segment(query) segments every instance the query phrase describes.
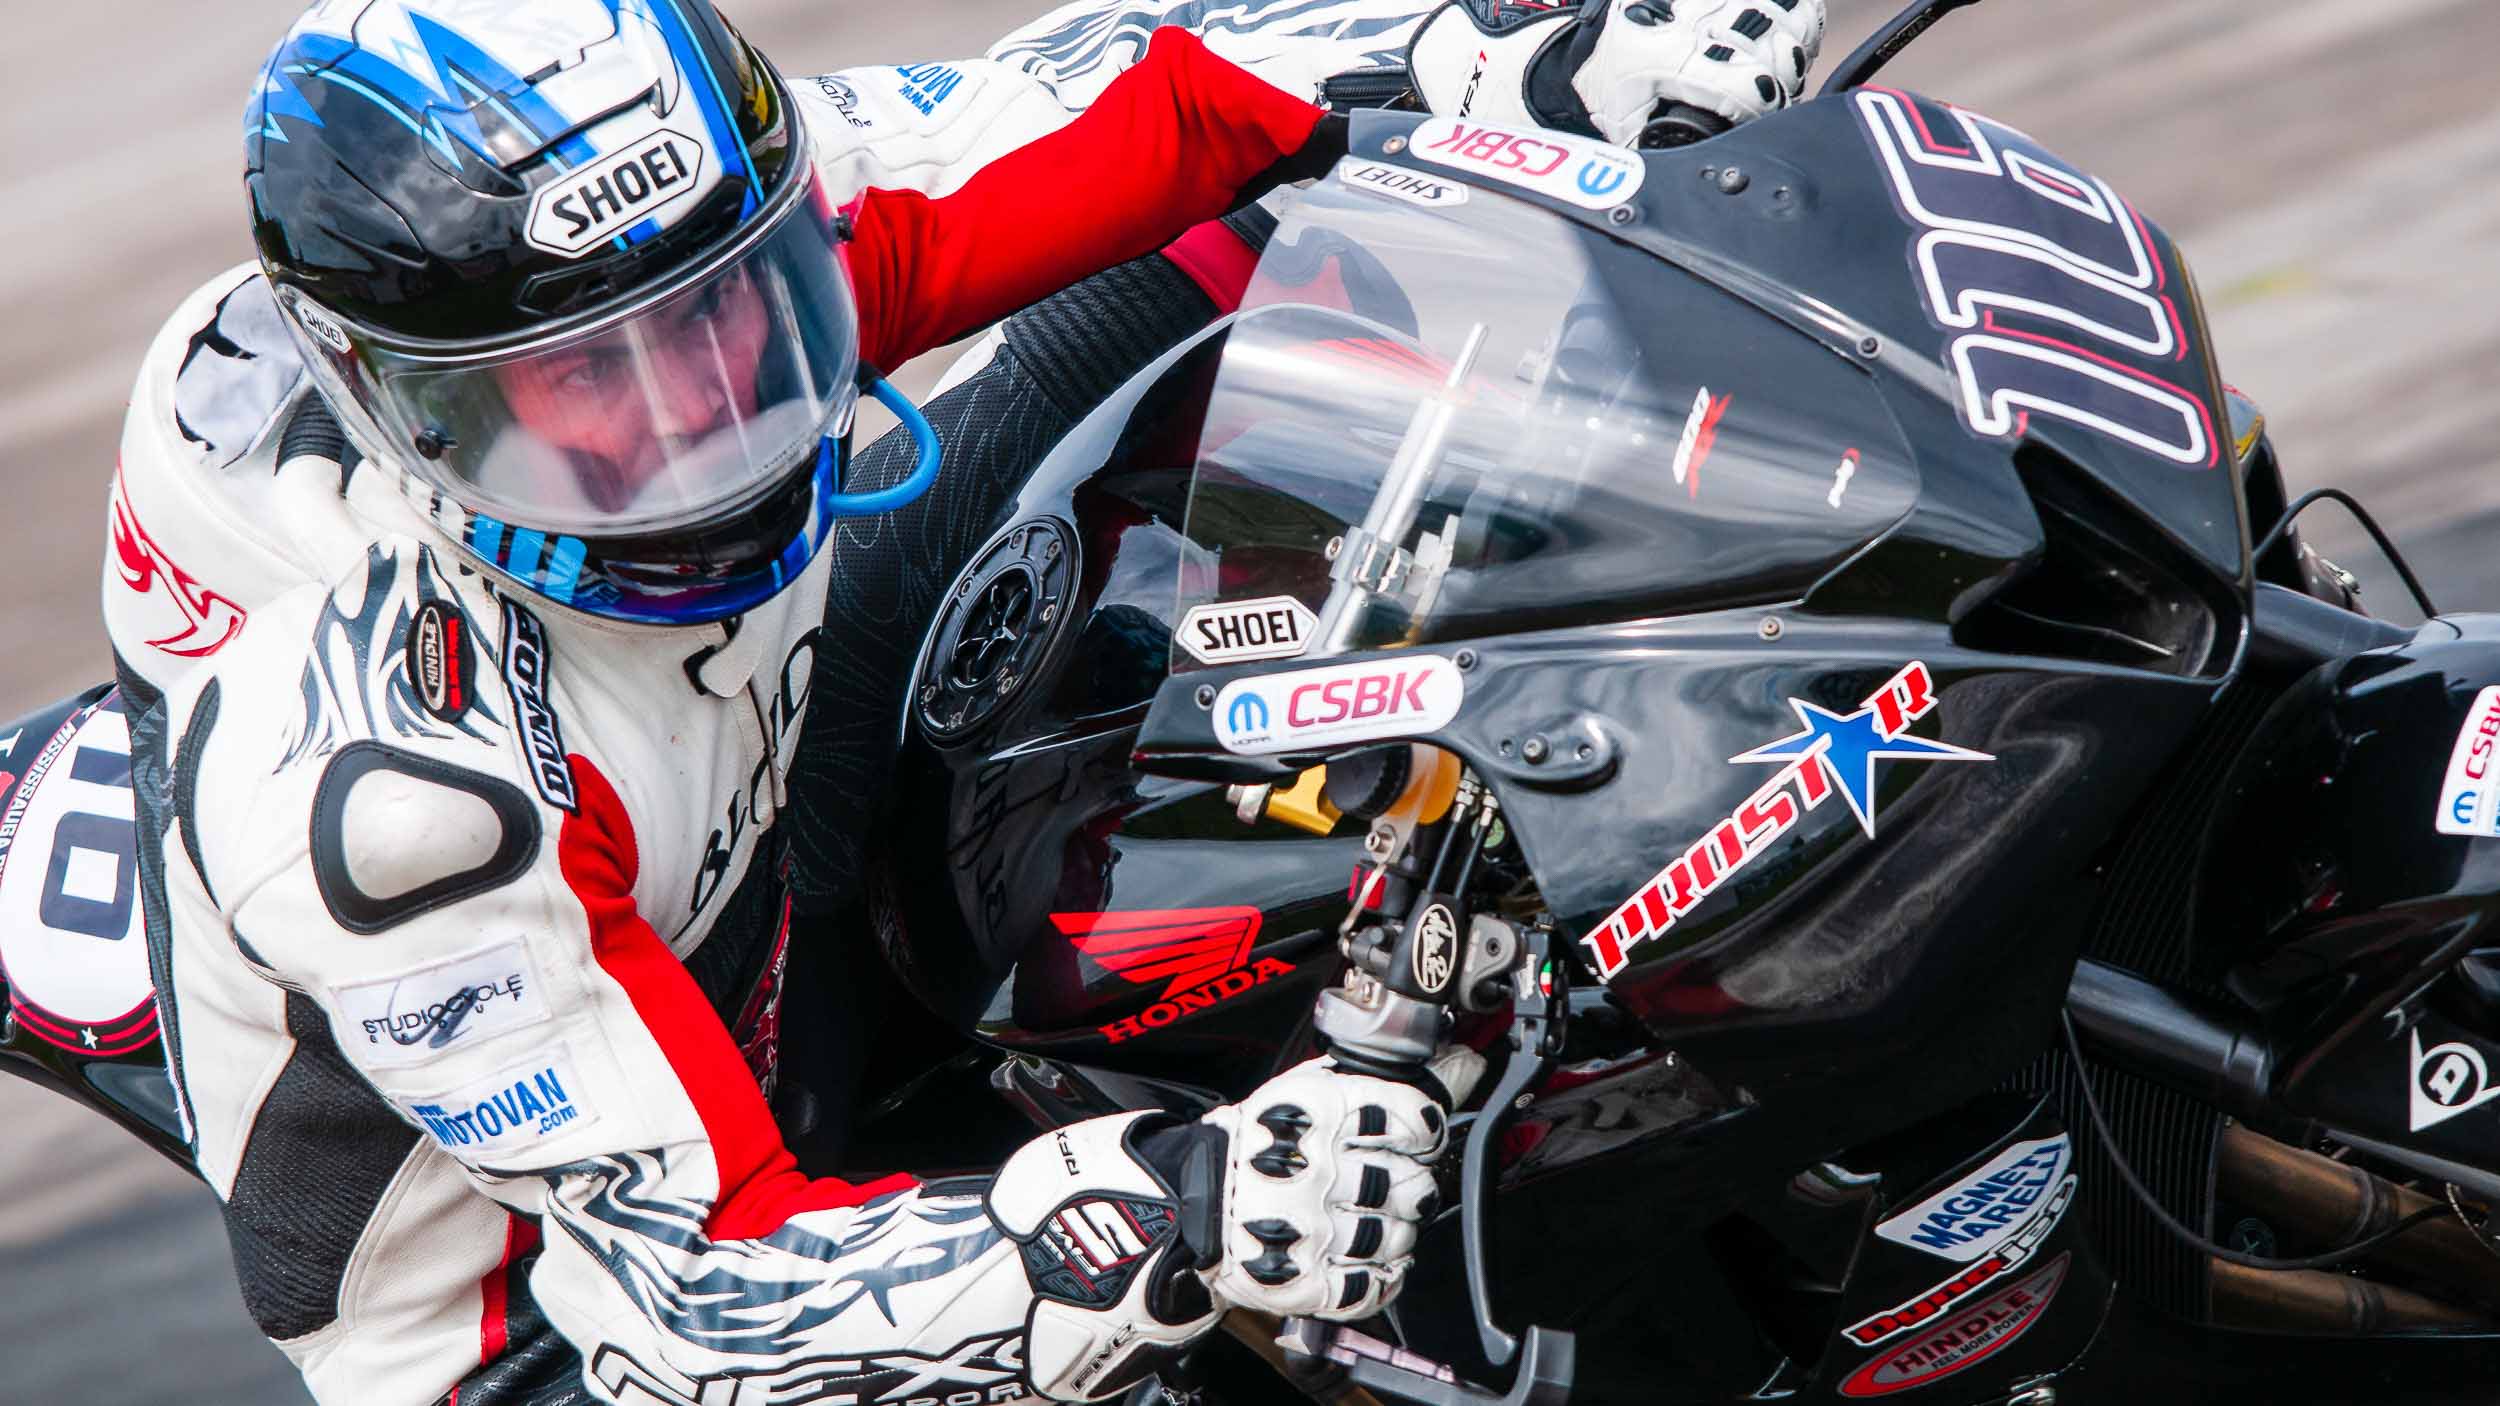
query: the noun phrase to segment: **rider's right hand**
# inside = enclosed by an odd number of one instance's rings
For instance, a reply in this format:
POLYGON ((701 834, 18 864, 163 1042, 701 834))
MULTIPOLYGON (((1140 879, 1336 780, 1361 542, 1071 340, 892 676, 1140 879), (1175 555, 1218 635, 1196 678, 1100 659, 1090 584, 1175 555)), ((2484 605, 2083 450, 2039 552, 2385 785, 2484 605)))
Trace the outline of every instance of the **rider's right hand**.
MULTIPOLYGON (((990 1215, 1020 1247, 1037 1299, 1029 1325, 1026 1372, 1037 1391, 1066 1400, 1100 1400, 1140 1380, 1236 1306, 1270 1314, 1352 1320, 1378 1313, 1400 1290, 1420 1228, 1437 1203, 1431 1165, 1447 1138, 1447 1112, 1435 1097, 1414 1086, 1346 1072, 1323 1058, 1295 1067, 1194 1124, 1174 1125, 1151 1114, 1125 1114, 1074 1125, 1028 1144, 1004 1165, 988 1196, 990 1215)), ((1449 1050, 1433 1062, 1432 1072, 1454 1100, 1463 1101, 1484 1067, 1472 1050, 1449 1050)))

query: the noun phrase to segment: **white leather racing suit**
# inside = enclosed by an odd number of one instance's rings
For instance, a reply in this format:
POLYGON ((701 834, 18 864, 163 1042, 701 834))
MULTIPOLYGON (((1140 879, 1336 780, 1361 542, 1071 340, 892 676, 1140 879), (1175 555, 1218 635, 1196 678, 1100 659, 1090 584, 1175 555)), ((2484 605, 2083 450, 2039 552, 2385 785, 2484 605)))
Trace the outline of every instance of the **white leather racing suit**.
MULTIPOLYGON (((151 969, 186 1133, 224 1207, 248 1307, 325 1403, 544 1402, 600 1398, 726 1406, 801 1400, 996 1402, 1026 1396, 1027 1269, 970 1186, 813 1181, 799 1173, 769 1114, 782 906, 760 847, 785 802, 784 777, 807 705, 829 554, 768 605, 725 627, 650 629, 598 621, 501 589, 474 571, 384 473, 343 465, 303 404, 313 394, 257 270, 222 274, 180 307, 150 350, 134 390, 112 502, 103 595, 135 735, 151 969), (706 941, 731 926, 763 936, 718 959, 706 941)), ((1000 45, 1000 60, 855 70, 792 84, 836 195, 874 186, 945 195, 986 162, 1068 121, 1163 23, 1203 23, 1219 53, 1270 68, 1299 97, 1323 74, 1394 58, 1422 3, 1072 5, 1000 45)))

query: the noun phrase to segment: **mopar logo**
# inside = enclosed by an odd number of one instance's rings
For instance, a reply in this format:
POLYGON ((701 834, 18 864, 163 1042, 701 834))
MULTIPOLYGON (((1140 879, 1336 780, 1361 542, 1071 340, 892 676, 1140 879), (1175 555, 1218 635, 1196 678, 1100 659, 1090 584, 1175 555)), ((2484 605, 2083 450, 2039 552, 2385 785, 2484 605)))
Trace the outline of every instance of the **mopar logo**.
POLYGON ((1226 719, 1228 730, 1237 734, 1263 731, 1270 725, 1270 714, 1266 702, 1256 694, 1244 693, 1235 697, 1227 710, 1226 719))
POLYGON ((1611 196, 1625 185, 1628 177, 1624 169, 1591 158, 1580 168, 1577 178, 1578 188, 1589 196, 1602 198, 1611 196))

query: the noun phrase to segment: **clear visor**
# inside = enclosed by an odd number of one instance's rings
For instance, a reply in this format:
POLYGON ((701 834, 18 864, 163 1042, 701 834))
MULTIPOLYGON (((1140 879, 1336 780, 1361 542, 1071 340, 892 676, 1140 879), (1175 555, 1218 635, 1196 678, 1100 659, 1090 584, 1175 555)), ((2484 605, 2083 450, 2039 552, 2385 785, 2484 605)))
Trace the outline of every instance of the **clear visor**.
POLYGON ((770 489, 848 413, 856 399, 857 312, 821 191, 811 188, 785 206, 767 232, 728 253, 685 287, 568 335, 501 352, 426 357, 359 337, 353 373, 395 456, 471 511, 549 533, 614 536, 697 522, 770 489))

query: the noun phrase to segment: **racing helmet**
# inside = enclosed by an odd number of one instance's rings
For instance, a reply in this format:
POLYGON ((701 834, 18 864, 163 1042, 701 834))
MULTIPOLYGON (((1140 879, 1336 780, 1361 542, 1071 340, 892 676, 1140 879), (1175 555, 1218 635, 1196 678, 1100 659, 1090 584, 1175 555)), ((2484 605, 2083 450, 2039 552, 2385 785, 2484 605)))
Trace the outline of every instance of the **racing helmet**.
POLYGON ((703 0, 322 0, 300 18, 267 59, 246 111, 247 185, 260 261, 319 388, 358 448, 486 570, 557 604, 618 621, 689 625, 744 613, 795 581, 830 534, 848 429, 859 391, 858 313, 840 248, 847 226, 820 182, 783 78, 703 0))

